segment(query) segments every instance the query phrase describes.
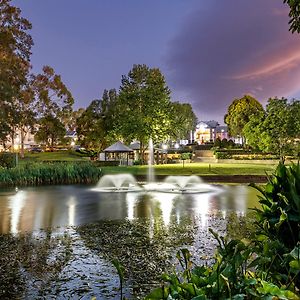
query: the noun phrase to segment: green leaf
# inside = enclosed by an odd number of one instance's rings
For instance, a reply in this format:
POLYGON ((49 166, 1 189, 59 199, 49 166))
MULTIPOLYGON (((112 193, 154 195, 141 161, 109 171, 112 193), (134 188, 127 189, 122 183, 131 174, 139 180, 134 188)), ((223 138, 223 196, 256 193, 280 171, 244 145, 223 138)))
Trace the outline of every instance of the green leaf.
POLYGON ((169 295, 168 290, 168 288, 164 287, 160 287, 162 288, 157 288, 151 291, 151 293, 146 296, 145 299, 148 300, 156 300, 167 299, 168 295, 169 295))
POLYGON ((290 261, 289 264, 291 268, 295 269, 300 271, 300 260, 292 260, 294 261, 290 261))
POLYGON ((275 224, 275 229, 276 227, 277 231, 282 224, 283 223, 287 220, 287 215, 285 211, 283 211, 280 207, 281 214, 279 220, 279 222, 275 224))

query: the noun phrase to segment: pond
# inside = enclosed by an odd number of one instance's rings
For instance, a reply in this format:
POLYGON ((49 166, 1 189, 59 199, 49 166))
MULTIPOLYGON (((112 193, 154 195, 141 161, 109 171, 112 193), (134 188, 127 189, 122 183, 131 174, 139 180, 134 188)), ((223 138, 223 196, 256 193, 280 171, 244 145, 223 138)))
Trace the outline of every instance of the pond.
POLYGON ((161 273, 172 268, 176 263, 174 259, 177 249, 188 248, 194 256, 197 263, 212 258, 216 243, 208 230, 209 226, 221 234, 229 232, 241 231, 241 225, 246 219, 250 208, 258 205, 256 190, 246 186, 217 186, 213 191, 187 194, 149 191, 117 192, 100 192, 89 186, 64 186, 30 187, 16 190, 0 190, 0 227, 2 256, 0 277, 2 297, 14 297, 42 299, 46 298, 69 299, 90 299, 94 296, 98 299, 119 299, 118 277, 111 263, 112 259, 117 258, 125 268, 125 293, 127 297, 137 299, 159 284, 159 277, 161 273), (14 278, 15 290, 9 286, 14 278))

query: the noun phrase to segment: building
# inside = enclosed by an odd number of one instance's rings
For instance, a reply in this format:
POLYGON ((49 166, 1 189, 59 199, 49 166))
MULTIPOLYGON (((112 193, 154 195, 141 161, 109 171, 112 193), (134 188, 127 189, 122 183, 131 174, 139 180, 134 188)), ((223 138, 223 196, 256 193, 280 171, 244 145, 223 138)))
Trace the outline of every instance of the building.
POLYGON ((228 130, 227 126, 220 126, 220 125, 217 121, 211 120, 209 121, 200 121, 197 125, 193 135, 194 137, 194 142, 198 143, 199 144, 203 144, 209 142, 213 142, 218 138, 222 140, 226 138, 227 139, 229 139, 228 130))

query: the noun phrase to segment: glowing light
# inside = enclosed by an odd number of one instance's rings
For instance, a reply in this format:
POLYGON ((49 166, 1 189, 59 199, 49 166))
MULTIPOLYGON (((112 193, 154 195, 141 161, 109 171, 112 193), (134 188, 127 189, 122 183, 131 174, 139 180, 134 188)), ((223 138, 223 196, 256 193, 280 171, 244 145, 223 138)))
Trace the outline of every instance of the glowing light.
POLYGON ((72 195, 68 201, 67 206, 68 204, 68 224, 69 226, 73 226, 77 225, 75 223, 76 207, 76 201, 74 196, 73 197, 72 195))
POLYGON ((11 227, 10 229, 11 233, 15 235, 18 234, 19 230, 19 224, 21 215, 22 207, 23 209, 25 203, 26 193, 25 191, 19 191, 19 192, 10 198, 9 206, 11 209, 11 227))
POLYGON ((201 226, 203 227, 207 227, 208 216, 209 206, 209 199, 211 196, 210 194, 202 193, 204 194, 194 195, 194 197, 193 197, 196 203, 195 208, 195 212, 199 214, 201 218, 201 226))

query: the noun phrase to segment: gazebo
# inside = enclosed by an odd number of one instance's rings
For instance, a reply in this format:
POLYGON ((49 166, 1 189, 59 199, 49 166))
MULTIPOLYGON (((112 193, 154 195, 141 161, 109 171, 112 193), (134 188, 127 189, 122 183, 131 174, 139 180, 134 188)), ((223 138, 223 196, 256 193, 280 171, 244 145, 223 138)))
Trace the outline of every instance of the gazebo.
POLYGON ((119 159, 120 161, 120 163, 121 165, 124 158, 126 161, 127 166, 128 164, 129 158, 129 154, 134 152, 133 151, 133 150, 125 145, 120 141, 117 142, 102 151, 105 153, 105 162, 107 159, 107 155, 110 154, 114 155, 115 160, 119 159))

